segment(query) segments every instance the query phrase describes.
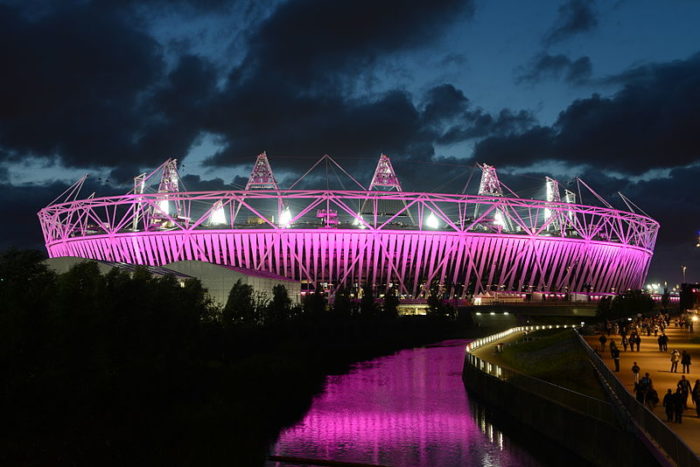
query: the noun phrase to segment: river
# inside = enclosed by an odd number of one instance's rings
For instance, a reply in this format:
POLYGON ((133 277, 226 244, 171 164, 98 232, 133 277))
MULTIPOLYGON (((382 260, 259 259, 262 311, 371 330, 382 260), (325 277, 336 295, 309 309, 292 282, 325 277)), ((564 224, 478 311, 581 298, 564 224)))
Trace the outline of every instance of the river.
MULTIPOLYGON (((552 452, 551 445, 544 449, 546 443, 540 442, 525 430, 508 425, 514 437, 496 427, 489 418, 489 411, 466 393, 461 377, 466 340, 453 340, 426 347, 404 350, 392 355, 356 364, 347 374, 327 376, 325 390, 315 398, 310 409, 301 421, 282 432, 271 451, 272 455, 369 464, 373 465, 429 467, 440 466, 538 466, 569 458, 568 453, 552 452)), ((267 466, 287 466, 293 464, 269 461, 267 466)))

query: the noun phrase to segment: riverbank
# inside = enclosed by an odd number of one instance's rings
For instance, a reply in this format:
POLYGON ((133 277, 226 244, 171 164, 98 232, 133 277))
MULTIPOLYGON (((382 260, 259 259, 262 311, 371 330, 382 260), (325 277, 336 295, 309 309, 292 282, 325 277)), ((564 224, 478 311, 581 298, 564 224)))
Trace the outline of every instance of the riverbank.
MULTIPOLYGON (((108 365, 113 374, 107 375, 88 358, 76 357, 82 366, 42 372, 38 379, 21 381, 23 391, 4 403, 11 424, 7 425, 0 442, 3 463, 17 465, 263 465, 270 446, 282 429, 296 422, 307 410, 314 396, 321 392, 326 375, 346 372, 352 363, 451 338, 462 338, 480 335, 485 330, 470 328, 469 323, 413 317, 390 319, 339 319, 329 314, 310 321, 296 321, 263 328, 206 328, 200 339, 204 348, 178 359, 163 355, 154 357, 132 355, 135 359, 124 366, 108 365), (206 355, 206 360, 190 361, 194 355, 206 355)), ((55 341, 48 349, 58 354, 65 352, 55 341)), ((161 342, 159 346, 180 345, 176 342, 161 342)), ((167 319, 158 325, 168 326, 167 319)))
POLYGON ((648 451, 641 441, 621 424, 614 407, 607 398, 591 397, 600 394, 595 387, 571 380, 569 372, 557 362, 559 351, 577 354, 576 349, 567 348, 568 340, 566 334, 554 335, 528 341, 530 337, 523 332, 535 330, 518 328, 498 336, 471 344, 464 368, 463 377, 466 387, 485 402, 535 431, 547 439, 574 452, 592 465, 624 465, 632 460, 637 465, 656 465, 656 458, 648 451), (520 345, 520 350, 534 355, 505 356, 495 348, 501 343, 516 350, 520 345), (570 386, 580 386, 592 390, 591 395, 535 377, 534 374, 546 375, 551 379, 570 386))

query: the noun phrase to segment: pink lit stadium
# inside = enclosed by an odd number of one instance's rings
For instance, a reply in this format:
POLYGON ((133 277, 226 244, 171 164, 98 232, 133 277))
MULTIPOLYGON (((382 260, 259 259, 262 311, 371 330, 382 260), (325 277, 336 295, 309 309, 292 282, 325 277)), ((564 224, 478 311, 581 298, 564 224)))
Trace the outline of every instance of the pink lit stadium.
POLYGON ((195 192, 182 190, 175 159, 170 159, 154 171, 134 178, 134 190, 122 196, 79 198, 83 178, 38 214, 50 257, 73 256, 107 261, 162 266, 179 260, 198 260, 281 275, 332 292, 341 286, 351 289, 370 283, 379 294, 393 286, 404 299, 423 299, 432 284, 440 283, 447 298, 462 299, 496 290, 501 294, 531 292, 613 292, 642 287, 652 255, 659 225, 621 194, 627 210, 616 210, 579 178, 571 190, 561 190, 556 179, 545 178, 545 200, 520 198, 498 179, 495 167, 480 164, 481 178, 477 194, 404 192, 388 156, 382 154, 368 188, 363 186, 329 156, 321 158, 305 176, 322 163, 332 165, 357 187, 351 190, 295 189, 299 180, 287 189, 279 188, 265 153, 257 158, 245 190, 195 192), (583 192, 597 199, 596 206, 579 204, 583 192))

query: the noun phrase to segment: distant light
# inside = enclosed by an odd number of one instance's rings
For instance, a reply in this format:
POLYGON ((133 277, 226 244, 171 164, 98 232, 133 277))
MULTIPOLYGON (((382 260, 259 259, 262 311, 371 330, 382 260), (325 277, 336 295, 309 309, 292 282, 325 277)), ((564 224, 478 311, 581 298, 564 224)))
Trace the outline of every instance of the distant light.
POLYGON ((494 315, 497 313, 493 312, 490 312, 490 315, 494 315))
POLYGON ((504 315, 508 315, 510 313, 506 311, 507 312, 503 312, 504 315))
POLYGON ((353 219, 352 225, 357 226, 359 226, 360 229, 365 229, 367 228, 364 222, 363 223, 364 219, 363 216, 359 215, 353 219))
POLYGON ((164 199, 159 201, 158 205, 159 207, 159 211, 164 214, 169 214, 169 203, 167 199, 164 199))
POLYGON ((440 223, 437 217, 431 212, 428 216, 425 221, 425 225, 429 228, 432 229, 436 229, 440 227, 440 223))
POLYGON ((504 216, 501 212, 497 210, 495 213, 494 218, 494 224, 504 229, 507 227, 504 216))
POLYGON ((285 207, 280 216, 279 223, 280 227, 285 228, 289 228, 291 225, 291 221, 293 217, 288 207, 285 207))
POLYGON ((226 224, 227 222, 224 208, 221 201, 217 201, 214 205, 208 220, 209 225, 219 225, 226 224))

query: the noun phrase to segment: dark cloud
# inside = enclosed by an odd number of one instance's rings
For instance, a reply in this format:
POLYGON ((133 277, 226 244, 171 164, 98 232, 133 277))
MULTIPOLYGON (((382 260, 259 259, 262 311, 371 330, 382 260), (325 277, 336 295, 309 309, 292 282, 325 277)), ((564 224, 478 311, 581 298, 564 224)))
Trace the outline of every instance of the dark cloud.
POLYGON ((584 84, 590 79, 592 72, 592 64, 589 56, 584 56, 574 60, 563 54, 553 55, 542 53, 534 58, 528 66, 519 70, 516 78, 516 82, 521 83, 533 83, 542 81, 548 79, 560 79, 569 83, 576 84, 584 84))
POLYGON ((433 155, 432 143, 436 138, 434 130, 427 127, 410 94, 401 90, 391 90, 379 95, 359 96, 351 92, 363 73, 372 69, 381 57, 424 47, 440 35, 450 23, 472 14, 474 7, 471 1, 442 0, 428 4, 418 1, 359 2, 346 0, 332 3, 321 0, 305 0, 283 4, 265 21, 251 40, 250 50, 241 67, 234 70, 208 121, 208 131, 224 136, 228 142, 227 147, 207 161, 211 165, 233 165, 247 163, 252 155, 264 149, 271 153, 292 156, 319 156, 327 152, 340 157, 382 153, 413 154, 428 158, 433 155))
POLYGON ((552 127, 535 127, 518 134, 487 138, 476 145, 475 154, 478 159, 497 161, 502 164, 527 165, 542 159, 555 159, 574 164, 592 164, 628 173, 641 174, 652 168, 669 168, 690 164, 700 159, 700 53, 685 60, 636 68, 610 79, 625 83, 621 90, 608 98, 595 94, 589 98, 576 100, 562 112, 552 127))
POLYGON ((574 35, 586 32, 592 30, 598 25, 597 12, 595 8, 593 0, 568 0, 559 7, 557 20, 545 36, 544 41, 546 45, 549 45, 563 41, 574 35))
MULTIPOLYGON (((342 0, 331 2, 323 0, 302 0, 282 4, 261 26, 251 38, 250 51, 244 65, 238 74, 249 78, 248 72, 252 69, 256 79, 265 78, 272 74, 283 83, 305 87, 316 86, 326 83, 336 84, 341 73, 353 72, 346 78, 354 79, 359 71, 374 65, 379 58, 396 52, 423 47, 432 42, 443 33, 445 25, 473 14, 474 0, 440 0, 429 2, 418 0, 394 0, 378 2, 371 0, 342 0)), ((234 80, 233 85, 240 84, 234 80)))

